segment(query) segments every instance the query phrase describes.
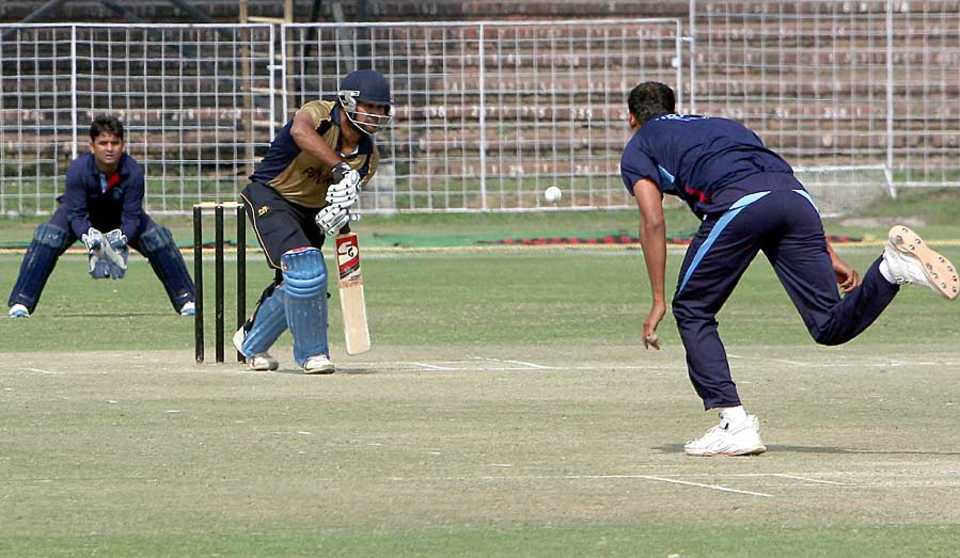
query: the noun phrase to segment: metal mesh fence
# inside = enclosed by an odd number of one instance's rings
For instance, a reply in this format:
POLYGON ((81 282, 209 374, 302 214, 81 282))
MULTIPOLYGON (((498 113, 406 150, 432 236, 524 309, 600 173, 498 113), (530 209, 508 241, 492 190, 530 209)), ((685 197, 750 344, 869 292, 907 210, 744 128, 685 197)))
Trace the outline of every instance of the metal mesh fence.
POLYGON ((955 2, 923 2, 917 14, 910 11, 916 4, 876 0, 856 2, 827 1, 781 2, 761 0, 696 0, 691 3, 691 30, 696 39, 696 99, 698 112, 727 116, 744 121, 796 166, 818 167, 885 165, 897 186, 956 186, 960 180, 960 26, 960 6, 955 2))
POLYGON ((631 207, 620 182, 617 162, 627 137, 625 95, 637 82, 654 78, 677 88, 682 110, 735 118, 752 127, 794 165, 815 173, 820 188, 852 188, 846 176, 873 177, 863 192, 906 186, 956 186, 960 181, 960 4, 934 0, 918 5, 881 0, 785 2, 762 0, 693 0, 686 26, 676 19, 467 22, 413 22, 263 25, 137 25, 57 24, 0 26, 0 214, 32 214, 52 211, 70 160, 87 149, 86 129, 94 114, 110 111, 127 125, 128 151, 147 167, 147 203, 152 211, 185 212, 194 202, 233 199, 276 131, 305 102, 335 94, 340 79, 354 68, 375 68, 389 77, 395 97, 395 123, 377 137, 383 157, 380 172, 362 202, 364 211, 523 211, 543 208, 542 191, 553 184, 565 190, 560 209, 631 207), (881 172, 837 172, 836 168, 885 170, 881 172))
POLYGON ((286 117, 307 101, 335 94, 339 78, 355 68, 374 68, 389 77, 397 107, 392 127, 377 137, 384 155, 380 175, 374 182, 375 195, 365 195, 366 210, 462 211, 467 210, 526 210, 541 207, 540 193, 551 184, 564 189, 563 208, 622 207, 628 202, 619 178, 619 153, 627 138, 625 94, 640 79, 659 79, 677 87, 682 82, 680 26, 678 20, 661 20, 486 23, 387 24, 379 25, 284 25, 286 117))
POLYGON ((118 25, 41 25, 1 27, 0 60, 3 84, 0 101, 0 213, 45 213, 55 208, 55 196, 64 190, 64 176, 72 158, 87 150, 89 123, 96 114, 109 113, 117 116, 125 123, 127 151, 145 166, 147 178, 147 202, 152 210, 184 212, 199 200, 232 199, 245 180, 257 153, 269 143, 273 121, 271 72, 273 27, 268 26, 118 25), (263 132, 253 129, 262 123, 263 132))

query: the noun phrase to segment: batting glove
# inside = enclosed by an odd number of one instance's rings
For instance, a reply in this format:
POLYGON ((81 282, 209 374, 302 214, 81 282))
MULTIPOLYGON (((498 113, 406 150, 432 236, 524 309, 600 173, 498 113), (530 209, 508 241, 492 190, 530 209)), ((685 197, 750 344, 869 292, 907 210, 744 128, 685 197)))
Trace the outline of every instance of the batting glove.
POLYGON ((347 163, 341 161, 332 167, 331 172, 332 182, 337 183, 341 182, 348 174, 352 172, 357 172, 347 163))
POLYGON ((315 218, 317 226, 327 235, 335 235, 345 225, 349 222, 350 217, 347 210, 337 205, 328 205, 319 211, 315 218))
POLYGON ((345 181, 330 186, 327 191, 325 201, 330 205, 338 205, 345 209, 348 209, 357 203, 359 195, 359 189, 357 184, 345 184, 346 178, 345 181))
POLYGON ((361 179, 359 173, 355 170, 351 168, 345 163, 340 163, 334 167, 332 174, 334 181, 328 188, 325 201, 329 204, 334 204, 349 207, 356 203, 359 193, 359 188, 361 179))

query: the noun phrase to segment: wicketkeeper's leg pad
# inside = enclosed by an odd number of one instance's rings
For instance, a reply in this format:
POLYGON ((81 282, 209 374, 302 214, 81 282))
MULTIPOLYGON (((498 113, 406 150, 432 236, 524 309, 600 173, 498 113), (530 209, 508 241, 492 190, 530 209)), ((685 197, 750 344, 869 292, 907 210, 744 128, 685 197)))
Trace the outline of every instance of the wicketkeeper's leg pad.
POLYGON ((182 306, 186 303, 194 300, 194 285, 187 271, 185 263, 169 229, 159 225, 153 225, 145 230, 138 239, 139 249, 148 259, 156 275, 160 279, 175 310, 179 312, 182 306))
POLYGON ((37 227, 32 240, 22 261, 17 281, 8 300, 8 305, 23 304, 32 314, 47 280, 52 272, 60 255, 66 250, 70 241, 68 231, 50 223, 45 223, 37 227))
POLYGON ((320 354, 329 355, 327 328, 327 302, 326 298, 327 274, 324 259, 319 249, 311 247, 292 250, 283 254, 281 259, 286 320, 294 340, 294 358, 301 367, 309 357, 320 354))

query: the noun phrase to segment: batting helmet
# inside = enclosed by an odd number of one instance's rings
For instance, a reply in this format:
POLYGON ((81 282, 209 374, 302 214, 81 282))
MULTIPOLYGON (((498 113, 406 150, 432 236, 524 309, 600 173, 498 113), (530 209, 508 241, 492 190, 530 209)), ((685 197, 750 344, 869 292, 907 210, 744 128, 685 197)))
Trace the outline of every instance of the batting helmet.
POLYGON ((392 100, 389 83, 384 76, 375 70, 365 69, 354 71, 347 75, 341 83, 338 99, 348 118, 357 128, 368 134, 374 134, 382 127, 386 126, 392 118, 391 111, 392 100), (373 105, 386 108, 384 115, 359 111, 357 107, 358 103, 373 105))

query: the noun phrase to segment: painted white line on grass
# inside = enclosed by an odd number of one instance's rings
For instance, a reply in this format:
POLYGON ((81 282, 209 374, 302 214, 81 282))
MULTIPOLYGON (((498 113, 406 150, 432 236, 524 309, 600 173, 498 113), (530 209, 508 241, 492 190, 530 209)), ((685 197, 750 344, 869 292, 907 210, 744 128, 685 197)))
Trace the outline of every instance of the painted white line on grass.
POLYGON ((783 364, 800 367, 819 367, 828 366, 832 368, 893 368, 909 366, 941 366, 945 367, 956 366, 960 366, 960 363, 947 361, 908 361, 893 359, 877 362, 839 362, 831 360, 826 360, 818 362, 807 362, 776 358, 738 355, 728 353, 728 358, 783 364))
POLYGON ((726 354, 730 358, 737 359, 754 360, 779 363, 802 367, 813 366, 816 364, 811 363, 775 358, 757 357, 737 355, 729 353, 726 354))
POLYGON ((817 479, 796 475, 784 474, 771 474, 770 476, 785 478, 807 482, 843 486, 847 483, 817 479))
POLYGON ((780 473, 750 473, 748 474, 738 474, 732 475, 738 477, 775 477, 801 481, 815 483, 844 486, 848 483, 816 479, 803 476, 780 473))
POLYGON ((59 372, 46 370, 37 368, 26 367, 20 369, 21 371, 38 373, 46 375, 57 375, 61 373, 59 372))
POLYGON ((682 362, 645 365, 596 364, 590 365, 566 366, 550 366, 521 361, 499 361, 505 364, 517 364, 513 366, 484 366, 477 360, 472 361, 440 361, 433 363, 428 363, 408 361, 390 361, 376 362, 372 361, 358 362, 350 362, 340 368, 344 370, 374 369, 404 371, 420 370, 453 371, 473 371, 477 372, 496 371, 571 370, 591 371, 596 370, 671 370, 678 369, 687 370, 682 362))
MULTIPOLYGON (((410 362, 409 364, 420 367, 421 368, 425 368, 430 370, 453 371, 458 369, 453 368, 435 365, 425 363, 415 362, 410 362)), ((405 363, 397 363, 400 364, 407 364, 405 363)))
POLYGON ((585 476, 564 477, 568 478, 608 479, 629 479, 633 478, 651 480, 696 487, 704 488, 726 492, 763 497, 772 497, 772 495, 764 493, 734 489, 718 485, 701 483, 648 475, 591 475, 585 476))
POLYGON ((399 482, 447 481, 456 482, 485 481, 502 481, 515 482, 533 480, 649 480, 709 489, 724 492, 768 498, 774 496, 766 493, 735 489, 715 484, 708 484, 649 475, 569 475, 559 476, 537 475, 529 476, 488 476, 466 477, 389 477, 389 480, 399 482))
POLYGON ((529 362, 517 360, 491 358, 487 357, 470 357, 478 360, 514 364, 536 369, 552 370, 556 367, 547 366, 529 362))

